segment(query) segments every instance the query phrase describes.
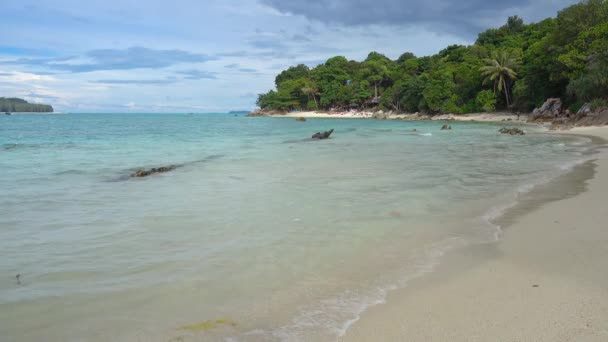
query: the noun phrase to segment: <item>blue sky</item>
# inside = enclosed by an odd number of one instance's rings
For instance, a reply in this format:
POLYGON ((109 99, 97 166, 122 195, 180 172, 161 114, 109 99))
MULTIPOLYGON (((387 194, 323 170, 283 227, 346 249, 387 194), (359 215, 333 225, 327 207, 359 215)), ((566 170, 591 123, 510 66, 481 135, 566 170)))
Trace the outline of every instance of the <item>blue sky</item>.
POLYGON ((575 2, 571 0, 506 0, 499 2, 480 0, 427 0, 423 2, 410 0, 238 0, 113 1, 83 0, 2 0, 0 12, 0 97, 21 97, 33 102, 52 104, 60 112, 210 112, 254 108, 256 95, 273 87, 275 75, 287 66, 303 63, 312 67, 335 55, 360 60, 373 50, 394 58, 407 51, 420 55, 432 54, 451 44, 471 44, 482 29, 503 25, 509 15, 518 14, 529 22, 556 15, 557 10, 575 2))

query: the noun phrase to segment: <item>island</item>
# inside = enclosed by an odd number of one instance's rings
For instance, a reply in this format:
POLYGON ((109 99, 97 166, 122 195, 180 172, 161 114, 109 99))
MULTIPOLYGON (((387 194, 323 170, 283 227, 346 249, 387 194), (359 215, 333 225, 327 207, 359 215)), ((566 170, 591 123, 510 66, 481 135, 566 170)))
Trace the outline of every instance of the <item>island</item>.
POLYGON ((326 114, 338 117, 402 118, 409 114, 414 118, 424 118, 451 114, 458 118, 463 114, 506 112, 516 114, 529 114, 532 122, 546 121, 559 125, 608 124, 608 83, 606 79, 608 68, 608 30, 603 16, 608 6, 604 1, 584 1, 563 9, 556 18, 549 18, 533 23, 526 23, 518 16, 510 16, 502 26, 479 33, 473 45, 451 45, 433 55, 419 57, 408 51, 394 60, 378 52, 372 52, 362 61, 349 60, 343 56, 330 57, 325 63, 312 67, 302 64, 292 66, 281 72, 275 77, 275 88, 259 95, 257 101, 259 109, 249 116, 276 116, 321 117, 326 114))
POLYGON ((54 110, 51 105, 30 103, 23 99, 17 98, 10 98, 0 97, 0 112, 5 113, 17 113, 21 112, 34 113, 52 113, 54 110))

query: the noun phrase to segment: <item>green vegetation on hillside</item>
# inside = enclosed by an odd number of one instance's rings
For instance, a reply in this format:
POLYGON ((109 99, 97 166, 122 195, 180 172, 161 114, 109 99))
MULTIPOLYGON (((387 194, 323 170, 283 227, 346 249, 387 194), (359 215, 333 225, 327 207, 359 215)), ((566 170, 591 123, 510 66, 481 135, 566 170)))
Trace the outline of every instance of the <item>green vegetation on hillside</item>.
POLYGON ((418 57, 406 52, 394 61, 376 52, 371 52, 363 62, 349 61, 341 56, 332 57, 323 64, 311 69, 304 65, 293 66, 282 72, 275 79, 276 89, 259 95, 257 103, 262 109, 288 110, 307 109, 342 109, 378 106, 399 112, 464 113, 503 109, 529 111, 551 97, 560 97, 573 111, 588 101, 608 100, 608 0, 587 0, 569 7, 559 12, 557 18, 549 18, 537 23, 526 24, 517 16, 510 17, 505 25, 497 29, 490 29, 480 34, 475 44, 471 46, 452 45, 432 56, 418 57))
POLYGON ((49 105, 37 104, 32 104, 22 99, 16 98, 8 98, 0 97, 0 112, 53 112, 53 107, 49 105))

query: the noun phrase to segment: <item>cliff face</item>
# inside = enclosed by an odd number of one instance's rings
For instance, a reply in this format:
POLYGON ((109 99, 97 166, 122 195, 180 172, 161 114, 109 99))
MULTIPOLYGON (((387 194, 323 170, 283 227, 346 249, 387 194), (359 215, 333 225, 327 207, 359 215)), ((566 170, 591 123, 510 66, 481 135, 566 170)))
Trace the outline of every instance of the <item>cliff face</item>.
POLYGON ((8 98, 0 97, 0 112, 52 112, 54 111, 52 106, 43 104, 35 104, 29 103, 23 99, 15 98, 8 98))

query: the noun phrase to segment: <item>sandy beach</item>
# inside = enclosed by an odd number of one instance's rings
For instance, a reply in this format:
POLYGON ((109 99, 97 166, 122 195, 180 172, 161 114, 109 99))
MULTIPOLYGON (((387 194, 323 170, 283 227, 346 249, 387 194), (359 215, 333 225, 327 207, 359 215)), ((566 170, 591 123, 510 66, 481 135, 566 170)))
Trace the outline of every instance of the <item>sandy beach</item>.
MULTIPOLYGON (((461 250, 446 256, 436 272, 411 282, 407 288, 390 293, 386 303, 370 308, 347 332, 342 341, 608 341, 608 231, 607 227, 608 213, 605 206, 608 189, 608 160, 604 151, 592 163, 580 167, 568 176, 575 186, 561 200, 532 204, 504 226, 504 237, 498 242, 461 250)), ((578 128, 569 132, 608 139, 608 127, 600 128, 578 128)))
POLYGON ((299 117, 306 118, 334 118, 357 119, 365 119, 378 118, 390 120, 409 120, 458 121, 498 122, 507 121, 519 122, 522 123, 527 121, 527 115, 518 115, 510 113, 477 113, 457 115, 451 114, 447 114, 431 116, 416 113, 412 114, 395 114, 391 112, 352 111, 344 112, 329 112, 305 111, 303 112, 293 112, 277 114, 265 114, 261 116, 284 118, 290 118, 294 119, 299 117))

